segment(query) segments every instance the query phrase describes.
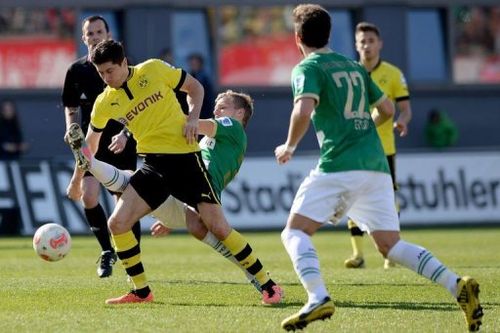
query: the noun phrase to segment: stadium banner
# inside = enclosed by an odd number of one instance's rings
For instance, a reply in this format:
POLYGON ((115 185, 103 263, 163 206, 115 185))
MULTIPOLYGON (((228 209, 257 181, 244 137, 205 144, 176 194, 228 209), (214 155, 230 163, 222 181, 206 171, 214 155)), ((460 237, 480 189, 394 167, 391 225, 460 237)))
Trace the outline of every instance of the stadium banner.
MULTIPOLYGON (((492 152, 475 152, 441 153, 423 153, 401 154, 397 157, 397 174, 399 189, 397 196, 401 212, 401 225, 422 225, 500 223, 500 153, 492 152)), ((315 157, 297 157, 284 166, 278 166, 273 158, 247 158, 238 175, 222 196, 223 203, 228 219, 235 227, 246 228, 254 228, 280 227, 285 225, 294 194, 303 179, 315 165, 317 160, 315 157)))
POLYGON ((63 39, 34 37, 0 40, 0 88, 54 88, 61 87, 65 77, 66 71, 69 66, 74 60, 76 56, 76 47, 73 39, 63 39))
MULTIPOLYGON (((401 209, 401 225, 427 225, 496 224, 500 222, 500 154, 494 152, 444 153, 423 153, 399 154, 397 161, 398 181, 400 188, 397 194, 401 209)), ((47 160, 0 162, 0 234, 5 234, 5 230, 31 236, 40 225, 50 222, 62 224, 73 234, 88 234, 89 230, 80 204, 67 198, 65 191, 73 170, 73 161, 59 161, 47 160)), ((316 164, 317 157, 296 156, 287 165, 277 166, 274 157, 247 157, 239 173, 223 194, 222 201, 227 218, 234 227, 241 229, 274 229, 284 227, 294 195, 303 179, 316 164)), ((113 206, 113 199, 106 191, 102 191, 102 204, 109 213, 113 206)), ((149 217, 142 219, 142 228, 145 233, 154 221, 149 217)))

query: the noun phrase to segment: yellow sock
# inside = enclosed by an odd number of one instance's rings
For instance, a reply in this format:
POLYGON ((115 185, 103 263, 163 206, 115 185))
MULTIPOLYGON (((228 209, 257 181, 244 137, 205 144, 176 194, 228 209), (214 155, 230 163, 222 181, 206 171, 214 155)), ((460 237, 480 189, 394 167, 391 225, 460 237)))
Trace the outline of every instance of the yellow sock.
POLYGON ((356 224, 353 220, 349 219, 348 222, 348 227, 351 233, 351 243, 353 251, 353 256, 355 257, 362 258, 364 254, 363 253, 363 233, 356 224))
POLYGON ((253 255, 253 250, 244 238, 240 233, 233 229, 226 239, 221 242, 228 248, 231 253, 250 274, 254 275, 258 282, 262 285, 271 280, 264 270, 260 260, 253 255))
POLYGON ((113 242, 114 242, 117 255, 126 271, 133 283, 135 289, 141 289, 148 286, 146 277, 140 255, 140 247, 132 231, 129 231, 125 233, 117 235, 112 235, 113 242))
POLYGON ((351 243, 353 251, 353 256, 360 258, 362 258, 364 254, 363 253, 363 237, 361 236, 351 236, 351 243))

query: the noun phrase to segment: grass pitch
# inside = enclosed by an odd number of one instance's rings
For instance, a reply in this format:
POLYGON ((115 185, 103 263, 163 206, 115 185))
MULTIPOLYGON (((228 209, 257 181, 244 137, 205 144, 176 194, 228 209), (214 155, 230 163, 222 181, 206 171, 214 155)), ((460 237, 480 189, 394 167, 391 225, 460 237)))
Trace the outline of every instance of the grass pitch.
MULTIPOLYGON (((95 262, 99 253, 96 241, 93 237, 74 237, 72 250, 66 259, 54 263, 44 262, 35 255, 29 238, 0 238, 0 275, 1 279, 0 320, 0 332, 269 332, 285 332, 279 327, 282 319, 299 310, 306 298, 280 240, 279 232, 244 233, 273 279, 283 286, 286 296, 283 304, 270 307, 261 305, 259 295, 245 279, 241 271, 205 245, 185 234, 176 234, 160 239, 143 236, 143 262, 155 296, 155 303, 136 305, 110 306, 103 304, 106 298, 118 296, 129 290, 124 271, 117 263, 112 277, 105 279, 97 278, 95 262)), ((367 237, 365 242, 367 269, 350 270, 343 268, 343 260, 350 255, 349 235, 346 230, 338 229, 319 232, 313 239, 320 257, 323 275, 336 306, 336 311, 331 320, 315 322, 306 327, 305 332, 466 332, 463 314, 447 291, 410 271, 401 267, 385 271, 382 267, 383 261, 367 237)), ((453 229, 407 230, 402 234, 405 239, 427 247, 445 264, 459 274, 473 276, 479 281, 481 290, 480 298, 484 309, 482 332, 500 332, 500 228, 479 228, 475 229, 453 229)))

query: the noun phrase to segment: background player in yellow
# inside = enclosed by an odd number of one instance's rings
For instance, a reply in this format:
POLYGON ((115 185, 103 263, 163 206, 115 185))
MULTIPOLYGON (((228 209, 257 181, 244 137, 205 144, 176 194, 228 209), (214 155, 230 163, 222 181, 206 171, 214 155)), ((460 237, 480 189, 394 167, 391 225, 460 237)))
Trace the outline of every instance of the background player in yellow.
MULTIPOLYGON (((401 137, 407 136, 408 130, 408 125, 412 116, 408 87, 404 76, 400 69, 393 65, 381 59, 380 54, 383 44, 378 27, 372 23, 362 22, 356 26, 355 34, 356 48, 362 64, 369 73, 372 79, 386 95, 386 96, 396 104, 396 110, 399 110, 399 115, 396 120, 392 117, 387 121, 377 127, 377 132, 381 140, 384 152, 387 157, 391 173, 394 189, 397 190, 395 165, 396 146, 395 141, 394 129, 397 129, 401 137)), ((351 235, 351 242, 353 250, 353 254, 350 258, 346 259, 344 263, 346 268, 360 268, 365 266, 363 251, 363 236, 364 232, 356 225, 355 221, 348 219, 348 225, 351 235)), ((384 265, 385 269, 394 265, 386 258, 384 265)), ((378 112, 375 108, 372 112, 378 112)), ((399 208, 397 204, 398 214, 399 208)))

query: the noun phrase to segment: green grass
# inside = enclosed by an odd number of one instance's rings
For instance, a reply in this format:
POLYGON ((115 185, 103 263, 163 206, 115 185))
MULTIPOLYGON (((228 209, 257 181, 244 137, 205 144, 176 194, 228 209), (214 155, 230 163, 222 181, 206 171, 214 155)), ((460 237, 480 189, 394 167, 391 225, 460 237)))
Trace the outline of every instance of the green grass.
MULTIPOLYGON (((123 269, 117 264, 112 278, 100 279, 95 274, 95 264, 98 254, 96 240, 90 237, 75 237, 70 255, 60 262, 48 263, 35 256, 29 238, 0 238, 0 245, 0 332, 261 332, 281 332, 280 320, 300 309, 306 297, 282 245, 279 232, 244 233, 274 279, 284 287, 286 294, 285 302, 275 307, 260 306, 260 297, 238 269, 203 244, 186 235, 176 234, 161 239, 143 238, 143 260, 155 297, 155 302, 150 304, 117 306, 105 306, 104 299, 125 293, 129 289, 123 269)), ((403 268, 386 271, 382 268, 383 261, 366 237, 365 241, 367 268, 362 270, 348 270, 343 267, 343 260, 351 253, 347 230, 319 232, 313 239, 321 260, 323 276, 336 303, 336 312, 330 321, 312 323, 305 332, 466 332, 462 313, 453 299, 446 290, 403 268)), ((481 286, 481 299, 484 310, 483 332, 500 332, 500 228, 480 228, 476 229, 456 229, 410 230, 402 233, 406 240, 425 246, 458 274, 475 276, 481 286)))

